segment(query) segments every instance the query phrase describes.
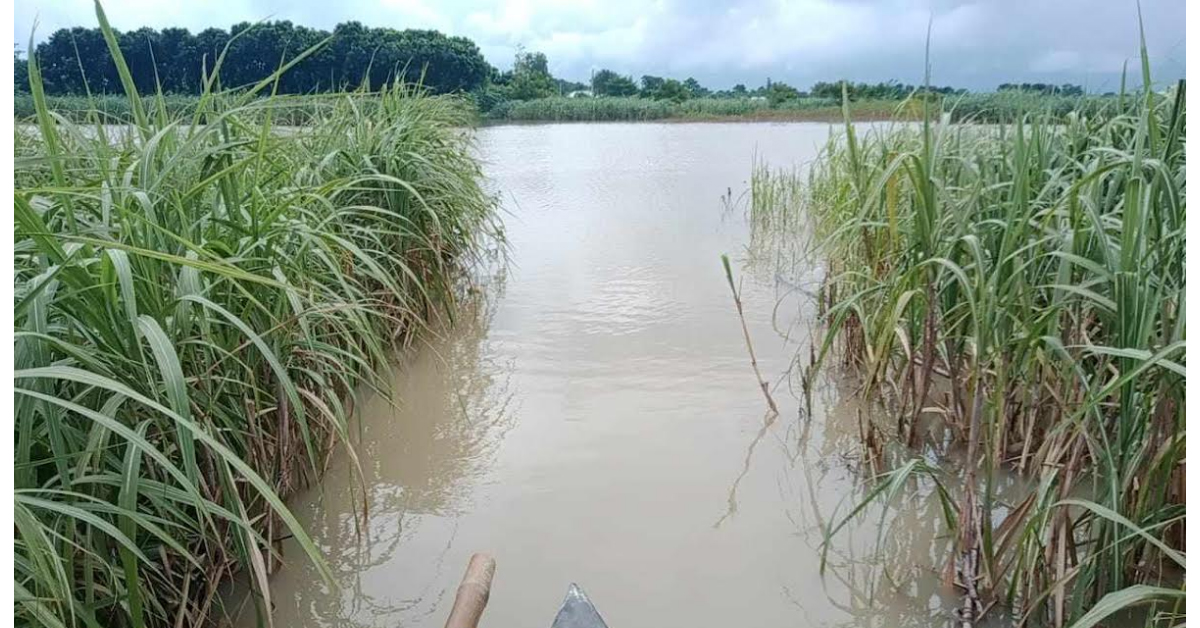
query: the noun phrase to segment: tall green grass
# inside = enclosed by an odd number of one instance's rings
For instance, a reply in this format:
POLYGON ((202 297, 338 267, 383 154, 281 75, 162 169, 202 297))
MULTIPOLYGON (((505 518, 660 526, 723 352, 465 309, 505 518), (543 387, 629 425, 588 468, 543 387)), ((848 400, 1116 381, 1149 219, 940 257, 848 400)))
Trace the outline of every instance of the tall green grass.
MULTIPOLYGON (((113 123, 130 123, 132 119, 129 100, 123 95, 113 94, 102 94, 91 96, 44 96, 45 106, 57 114, 78 122, 85 122, 99 113, 113 123)), ((163 102, 171 118, 192 115, 199 100, 198 96, 169 94, 163 96, 163 102)), ((17 120, 29 119, 37 116, 37 106, 31 94, 17 93, 14 98, 14 115, 17 120)))
MULTIPOLYGON (((822 297, 828 328, 816 366, 836 355, 862 375, 863 394, 883 400, 897 419, 901 438, 916 447, 926 421, 938 414, 960 445, 962 497, 946 512, 957 542, 950 564, 964 602, 959 615, 969 626, 997 604, 1032 624, 1091 626, 1132 605, 1149 606, 1149 620, 1170 624, 1183 622, 1185 406, 1185 85, 1181 82, 1163 94, 1151 89, 1148 64, 1144 63, 1141 93, 1119 95, 1114 107, 1060 114, 1035 108, 1014 124, 989 126, 952 124, 949 112, 932 105, 921 124, 863 128, 849 124, 810 171, 805 206, 829 269, 822 297), (1002 502, 994 490, 999 473, 1028 474, 1034 486, 1021 501, 1002 502)), ((876 490, 870 495, 882 498, 896 491, 876 490)))
MULTIPOLYGON (((670 101, 631 97, 580 98, 553 97, 526 101, 507 101, 496 105, 485 115, 490 121, 541 122, 683 120, 715 120, 726 119, 840 121, 844 112, 841 104, 829 98, 799 98, 773 104, 767 101, 744 98, 696 98, 677 103, 670 101)), ((1092 115, 1126 105, 1119 98, 1106 96, 1064 97, 1015 92, 996 92, 943 97, 939 101, 954 121, 1011 122, 1032 111, 1060 122, 1073 113, 1092 115)), ((862 100, 848 103, 849 115, 856 120, 897 120, 920 121, 922 112, 920 98, 904 100, 862 100)))
MULTIPOLYGON (((696 98, 677 103, 672 101, 633 97, 578 98, 553 97, 526 101, 508 101, 495 106, 487 115, 488 119, 499 121, 527 122, 620 121, 640 121, 673 119, 696 120, 730 118, 797 119, 835 119, 841 115, 837 101, 824 98, 807 98, 792 100, 773 106, 765 100, 754 100, 747 98, 696 98)), ((891 118, 897 103, 892 101, 883 102, 871 101, 856 105, 856 112, 864 117, 891 118)))
MULTIPOLYGON (((722 119, 840 121, 842 113, 841 104, 829 98, 799 98, 775 104, 747 98, 697 98, 678 103, 634 97, 594 98, 553 97, 526 101, 503 101, 478 114, 490 121, 530 122, 629 121, 668 120, 718 120, 722 119)), ((1117 107, 1118 99, 1110 96, 1054 96, 1017 92, 997 92, 944 97, 943 102, 953 119, 988 122, 1011 122, 1030 112, 1037 112, 1061 120, 1071 113, 1097 114, 1117 107)), ((97 113, 102 113, 111 123, 130 123, 133 118, 128 99, 121 95, 104 94, 92 96, 46 96, 46 106, 58 114, 77 122, 85 122, 97 113)), ((916 101, 867 100, 850 103, 852 117, 857 120, 920 120, 920 109, 916 101)), ((272 108, 277 123, 298 126, 307 121, 305 111, 314 104, 329 100, 328 94, 276 96, 272 108)), ((166 95, 162 98, 170 115, 189 116, 195 112, 200 97, 189 95, 166 95)), ((16 94, 15 115, 19 120, 36 116, 34 97, 29 94, 16 94)), ((371 99, 361 99, 361 106, 368 109, 374 103, 371 99)), ((474 110, 475 104, 463 100, 460 105, 474 110)))
MULTIPOLYGON (((279 95, 268 92, 260 92, 259 99, 270 99, 269 106, 254 106, 252 101, 244 101, 243 120, 256 121, 251 116, 258 113, 260 122, 263 115, 269 114, 273 124, 284 126, 303 126, 322 120, 313 116, 311 111, 342 103, 349 99, 355 100, 355 105, 364 115, 372 115, 379 102, 371 92, 352 92, 337 94, 293 94, 279 95)), ((109 124, 130 124, 135 122, 134 112, 126 95, 100 94, 88 96, 44 96, 45 108, 61 118, 79 124, 94 124, 98 121, 109 124)), ((155 107, 162 106, 168 120, 191 118, 195 116, 204 96, 171 94, 155 94, 155 107)), ((20 124, 37 117, 37 108, 33 94, 18 94, 15 98, 15 119, 20 124)), ((472 103, 462 98, 450 98, 443 101, 463 110, 462 122, 473 122, 477 113, 472 103)), ((409 92, 422 91, 418 85, 409 85, 409 92)))
MULTIPOLYGON (((482 190, 461 104, 396 85, 374 95, 314 100, 305 108, 303 132, 279 132, 274 123, 279 106, 298 116, 292 105, 269 96, 278 74, 239 95, 206 90, 186 116, 161 97, 127 92, 130 126, 112 127, 97 109, 74 122, 46 106, 35 56, 29 63, 36 130, 17 127, 15 181, 15 618, 18 626, 191 626, 219 616, 217 588, 236 572, 248 573, 264 609, 271 605, 266 577, 275 564, 274 541, 293 534, 312 561, 324 563, 281 499, 321 471, 329 449, 345 438, 356 390, 385 387, 377 374, 396 346, 434 318, 451 314, 467 268, 482 257, 498 232, 493 200, 482 190)), ((126 87, 133 84, 99 4, 96 13, 126 87)), ((223 60, 217 58, 206 81, 211 86, 223 60)))
POLYGON ((960 121, 1000 122, 1012 124, 1026 116, 1031 115, 1044 119, 1063 121, 1073 114, 1094 117, 1101 115, 1111 115, 1119 110, 1130 114, 1137 104, 1137 99, 1125 99, 1112 95, 1091 95, 1077 96, 1049 95, 1017 91, 1005 91, 989 93, 973 93, 948 97, 943 100, 943 107, 950 113, 953 120, 960 121))

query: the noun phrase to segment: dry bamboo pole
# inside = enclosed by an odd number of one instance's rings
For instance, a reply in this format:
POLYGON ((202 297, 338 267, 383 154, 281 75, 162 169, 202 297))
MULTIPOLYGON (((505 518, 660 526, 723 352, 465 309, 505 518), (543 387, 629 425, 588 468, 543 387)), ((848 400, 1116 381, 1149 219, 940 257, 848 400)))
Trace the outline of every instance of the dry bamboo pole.
POLYGON ((458 588, 445 628, 477 628, 481 617, 489 598, 491 585, 496 566, 495 560, 489 554, 477 553, 472 555, 463 578, 458 588))

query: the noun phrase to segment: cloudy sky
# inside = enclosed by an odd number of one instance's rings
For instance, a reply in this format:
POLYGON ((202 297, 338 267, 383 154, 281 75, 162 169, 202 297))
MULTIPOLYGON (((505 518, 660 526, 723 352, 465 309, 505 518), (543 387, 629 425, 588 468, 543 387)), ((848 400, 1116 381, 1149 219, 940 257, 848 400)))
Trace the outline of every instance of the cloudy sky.
MULTIPOLYGON (((115 28, 182 26, 195 30, 271 18, 330 30, 338 21, 357 20, 372 26, 431 28, 474 39, 492 64, 507 69, 517 45, 547 53, 555 76, 585 80, 593 69, 608 68, 630 75, 654 74, 684 78, 692 75, 708 86, 722 88, 741 82, 754 87, 769 78, 803 87, 822 79, 921 81, 927 27, 932 19, 931 53, 934 83, 988 90, 1001 82, 1069 82, 1083 84, 1096 91, 1116 90, 1124 60, 1135 70, 1138 48, 1136 0, 497 0, 110 0, 105 7, 115 28)), ((1185 65, 1184 0, 1141 0, 1155 78, 1167 81, 1183 76, 1185 65)), ((95 24, 91 0, 15 0, 15 41, 26 42, 36 20, 40 37, 60 27, 95 24)))

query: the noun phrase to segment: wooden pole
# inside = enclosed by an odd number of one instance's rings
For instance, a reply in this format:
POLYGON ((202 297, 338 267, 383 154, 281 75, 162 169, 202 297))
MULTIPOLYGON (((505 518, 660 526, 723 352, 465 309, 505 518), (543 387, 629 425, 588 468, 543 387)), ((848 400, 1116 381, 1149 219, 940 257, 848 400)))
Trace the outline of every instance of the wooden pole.
POLYGON ((444 628, 477 628, 479 622, 489 598, 491 585, 496 566, 495 560, 489 555, 482 553, 472 555, 463 578, 457 590, 455 600, 444 628))

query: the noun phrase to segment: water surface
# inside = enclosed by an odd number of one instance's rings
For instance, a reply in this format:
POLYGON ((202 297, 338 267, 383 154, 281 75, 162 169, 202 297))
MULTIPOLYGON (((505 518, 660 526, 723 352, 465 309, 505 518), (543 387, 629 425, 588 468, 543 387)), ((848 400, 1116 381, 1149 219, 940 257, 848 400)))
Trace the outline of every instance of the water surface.
POLYGON ((798 381, 788 370, 819 330, 808 290, 820 279, 819 267, 795 267, 785 274, 747 262, 750 233, 736 202, 747 188, 753 156, 781 164, 805 164, 831 132, 825 124, 668 124, 501 125, 478 132, 490 185, 502 196, 511 254, 509 271, 487 282, 486 298, 466 306, 455 327, 404 358, 395 375, 397 406, 378 398, 365 403, 358 446, 363 488, 345 456, 336 456, 324 481, 292 502, 337 574, 339 591, 323 585, 297 549, 285 546, 287 564, 272 578, 276 626, 441 627, 468 557, 474 551, 491 551, 500 565, 483 625, 492 628, 548 626, 570 581, 582 585, 612 627, 945 626, 954 593, 940 584, 945 543, 928 489, 919 487, 891 512, 881 537, 877 509, 836 539, 824 575, 818 567, 825 527, 862 494, 858 414, 851 382, 823 377, 815 389, 811 415, 801 410, 798 381), (762 372, 771 382, 781 413, 771 418, 751 370, 739 320, 719 261, 722 252, 732 255, 762 372))

